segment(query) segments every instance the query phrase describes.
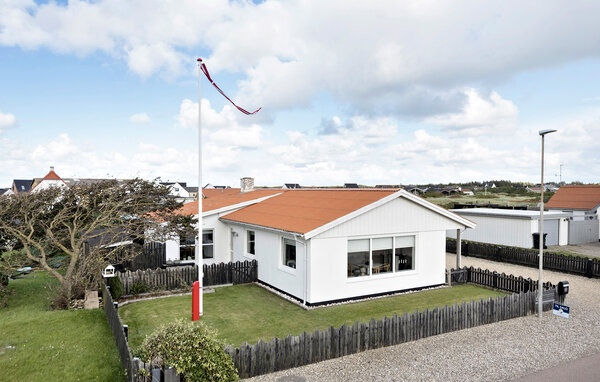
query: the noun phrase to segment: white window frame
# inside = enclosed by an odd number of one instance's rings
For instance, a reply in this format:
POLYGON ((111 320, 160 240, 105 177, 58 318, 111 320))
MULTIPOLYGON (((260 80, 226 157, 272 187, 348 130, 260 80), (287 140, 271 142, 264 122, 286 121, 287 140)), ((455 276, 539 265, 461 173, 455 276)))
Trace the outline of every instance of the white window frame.
POLYGON ((202 237, 201 235, 200 239, 202 242, 202 254, 203 260, 214 260, 215 258, 215 246, 214 248, 215 242, 215 236, 214 229, 203 229, 202 232, 202 237), (213 242, 208 244, 204 244, 203 241, 203 236, 205 232, 209 232, 213 234, 212 235, 213 242), (203 257, 206 252, 205 253, 204 248, 208 246, 212 246, 213 251, 212 252, 213 257, 203 257))
POLYGON ((246 230, 245 233, 244 252, 244 253, 247 257, 254 258, 256 257, 256 231, 254 230, 246 230), (250 241, 249 240, 250 233, 251 231, 254 235, 254 241, 253 239, 254 245, 254 254, 249 252, 248 247, 250 241))
POLYGON ((293 238, 282 236, 280 242, 279 269, 292 274, 296 273, 298 265, 298 242, 293 238), (294 245, 296 249, 296 268, 289 267, 285 262, 285 244, 286 246, 285 240, 289 240, 294 242, 294 245))
POLYGON ((346 280, 350 282, 362 281, 377 278, 384 278, 415 274, 417 271, 417 245, 418 233, 404 233, 401 234, 365 236, 347 237, 346 240, 346 268, 347 270, 348 258, 348 240, 360 240, 369 239, 369 275, 349 277, 346 270, 346 280), (392 272, 373 274, 372 270, 373 264, 372 256, 373 246, 372 240, 379 238, 388 238, 392 237, 392 272), (410 237, 411 235, 414 239, 413 252, 413 269, 403 270, 396 270, 396 258, 395 254, 396 244, 396 237, 410 237))

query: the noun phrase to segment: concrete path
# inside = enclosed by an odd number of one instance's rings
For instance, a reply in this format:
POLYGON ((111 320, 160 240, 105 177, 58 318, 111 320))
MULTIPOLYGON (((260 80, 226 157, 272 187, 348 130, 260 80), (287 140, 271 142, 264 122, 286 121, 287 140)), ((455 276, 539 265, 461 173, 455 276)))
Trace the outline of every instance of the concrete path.
POLYGON ((570 252, 572 253, 590 257, 600 257, 600 242, 593 242, 591 243, 579 244, 575 245, 557 246, 552 246, 548 247, 548 251, 563 252, 570 252))

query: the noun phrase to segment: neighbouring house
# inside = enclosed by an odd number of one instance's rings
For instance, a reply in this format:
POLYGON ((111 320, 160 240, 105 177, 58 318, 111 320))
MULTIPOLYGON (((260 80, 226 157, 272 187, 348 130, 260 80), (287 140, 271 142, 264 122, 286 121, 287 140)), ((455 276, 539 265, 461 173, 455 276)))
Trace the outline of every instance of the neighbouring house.
POLYGON ((474 193, 471 189, 463 188, 462 189, 462 193, 465 195, 469 196, 473 196, 474 194, 474 193))
POLYGON ((198 195, 198 187, 188 186, 184 186, 185 190, 189 193, 190 198, 195 199, 197 199, 198 195))
MULTIPOLYGON (((465 209, 455 209, 451 211, 476 223, 476 227, 463 233, 462 239, 494 244, 529 248, 533 248, 534 243, 533 234, 539 232, 539 211, 527 210, 516 210, 485 208, 467 208, 465 209)), ((569 234, 569 221, 571 214, 558 211, 549 211, 544 214, 544 231, 547 245, 567 245, 569 234)), ((448 231, 448 237, 456 238, 456 230, 448 231)))
POLYGON ((52 165, 49 172, 42 179, 38 181, 34 181, 32 186, 29 192, 35 193, 44 190, 51 188, 67 188, 69 187, 65 182, 54 170, 52 165))
POLYGON ((600 227, 599 223, 600 205, 600 185, 573 185, 560 187, 545 205, 549 210, 569 213, 573 216, 570 222, 569 240, 569 244, 577 244, 596 241, 600 240, 600 227))
POLYGON ((26 193, 30 191, 33 183, 33 179, 14 179, 9 194, 11 194, 26 193))
POLYGON ((358 184, 356 183, 345 183, 344 186, 344 188, 349 189, 355 189, 359 188, 358 184))
POLYGON ((197 195, 197 187, 196 190, 196 196, 192 195, 188 189, 186 182, 160 182, 161 185, 169 187, 170 192, 170 196, 181 202, 185 202, 193 200, 197 195))
POLYGON ((415 195, 421 195, 428 191, 428 189, 426 188, 413 187, 408 189, 409 192, 415 195))
MULTIPOLYGON (((317 304, 441 285, 445 283, 445 239, 447 230, 473 228, 473 222, 403 190, 365 189, 332 189, 266 190, 257 189, 250 191, 204 199, 203 204, 203 262, 208 263, 253 259, 258 261, 258 280, 308 304, 317 304)), ((177 254, 181 260, 183 252, 191 254, 194 240, 171 241, 167 254, 177 254)), ((195 214, 196 203, 188 203, 181 213, 195 214)))
POLYGON ((236 194, 240 193, 241 189, 239 188, 233 188, 227 187, 229 188, 220 188, 204 189, 202 190, 203 196, 204 199, 221 196, 228 195, 236 194))
POLYGON ((0 188, 0 196, 9 195, 9 194, 11 191, 11 189, 9 188, 0 188))
POLYGON ((299 184, 295 183, 285 183, 282 189, 301 189, 301 186, 299 184))

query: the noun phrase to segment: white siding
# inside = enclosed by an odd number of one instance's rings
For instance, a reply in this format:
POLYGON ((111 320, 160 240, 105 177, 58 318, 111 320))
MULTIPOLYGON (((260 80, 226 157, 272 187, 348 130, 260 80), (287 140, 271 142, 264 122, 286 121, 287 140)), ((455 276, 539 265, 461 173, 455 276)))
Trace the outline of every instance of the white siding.
POLYGON ((304 300, 305 244, 300 239, 297 243, 296 250, 296 269, 290 268, 282 264, 283 255, 282 252, 282 238, 295 239, 290 235, 286 235, 271 231, 251 228, 232 224, 233 230, 238 234, 234 236, 233 242, 234 254, 234 261, 241 261, 255 259, 258 261, 258 279, 291 295, 301 300, 304 300), (256 256, 246 256, 246 230, 248 229, 255 231, 255 240, 256 256))
POLYGON ((443 284, 445 280, 445 230, 415 233, 415 270, 360 277, 347 278, 347 243, 349 238, 345 237, 331 238, 314 238, 310 240, 310 264, 309 274, 310 280, 309 297, 308 301, 313 304, 328 301, 417 288, 443 284))
POLYGON ((341 224, 330 229, 314 237, 321 239, 326 238, 343 237, 361 235, 384 234, 391 234, 405 232, 420 232, 446 230, 462 228, 465 227, 454 221, 402 197, 397 198, 341 224))
MULTIPOLYGON (((526 248, 531 248, 533 244, 532 232, 538 232, 538 220, 508 218, 484 216, 469 215, 468 219, 478 224, 474 229, 468 229, 463 232, 461 236, 462 240, 469 240, 487 243, 521 247, 526 248)), ((448 237, 456 238, 456 231, 452 230, 447 233, 448 237)))

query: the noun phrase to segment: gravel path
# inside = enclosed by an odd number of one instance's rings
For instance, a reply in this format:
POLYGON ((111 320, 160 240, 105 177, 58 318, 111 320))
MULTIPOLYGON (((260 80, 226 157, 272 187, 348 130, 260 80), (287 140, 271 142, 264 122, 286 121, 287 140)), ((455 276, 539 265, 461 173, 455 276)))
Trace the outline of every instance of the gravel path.
MULTIPOLYGON (((510 381, 531 373, 551 367, 560 363, 590 355, 600 353, 600 280, 554 272, 544 271, 544 280, 556 283, 565 280, 570 281, 570 291, 565 303, 571 307, 571 319, 566 319, 555 316, 549 311, 540 319, 534 315, 436 336, 395 346, 373 350, 328 361, 248 379, 254 382, 273 381, 284 382, 322 381, 510 381)), ((463 266, 472 266, 537 279, 537 269, 495 262, 463 256, 463 266)), ((452 267, 455 263, 455 255, 447 254, 447 266, 452 267)))

